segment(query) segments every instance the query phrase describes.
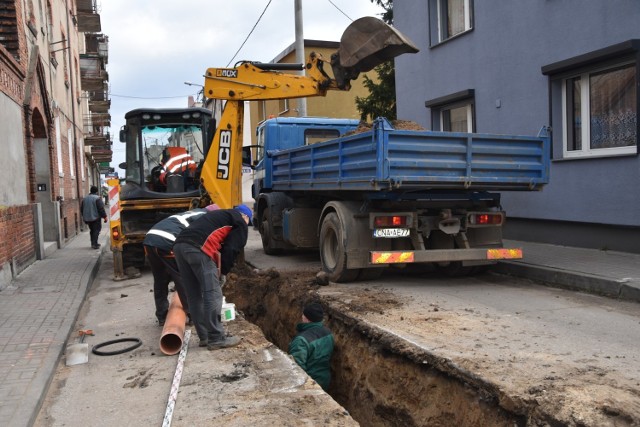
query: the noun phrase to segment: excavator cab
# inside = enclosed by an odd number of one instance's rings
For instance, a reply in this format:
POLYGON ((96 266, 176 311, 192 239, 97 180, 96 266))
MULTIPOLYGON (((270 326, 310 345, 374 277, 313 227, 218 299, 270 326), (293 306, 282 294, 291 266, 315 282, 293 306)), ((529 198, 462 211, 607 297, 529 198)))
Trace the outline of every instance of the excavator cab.
POLYGON ((377 66, 398 56, 405 53, 416 53, 420 50, 406 37, 393 27, 375 17, 363 17, 350 24, 342 35, 338 51, 331 56, 331 65, 337 85, 340 89, 348 90, 350 86, 349 82, 356 79, 360 72, 370 71, 377 66))

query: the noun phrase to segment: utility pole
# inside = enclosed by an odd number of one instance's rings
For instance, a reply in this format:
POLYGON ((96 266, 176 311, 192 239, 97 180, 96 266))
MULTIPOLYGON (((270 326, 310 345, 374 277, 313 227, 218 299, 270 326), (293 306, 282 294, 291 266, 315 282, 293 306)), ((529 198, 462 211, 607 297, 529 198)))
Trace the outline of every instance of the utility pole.
MULTIPOLYGON (((304 48, 303 23, 302 0, 294 0, 295 8, 295 40, 296 62, 298 63, 305 64, 306 58, 304 48)), ((303 117, 307 116, 307 98, 299 98, 295 101, 297 102, 298 117, 303 117)), ((305 74, 305 69, 300 72, 301 76, 305 74)))

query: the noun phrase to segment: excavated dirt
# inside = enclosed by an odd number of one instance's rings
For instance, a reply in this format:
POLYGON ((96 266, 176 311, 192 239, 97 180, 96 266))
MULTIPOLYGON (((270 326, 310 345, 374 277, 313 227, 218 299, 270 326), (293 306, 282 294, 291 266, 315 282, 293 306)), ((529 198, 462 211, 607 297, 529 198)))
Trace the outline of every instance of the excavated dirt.
MULTIPOLYGON (((426 129, 417 123, 412 121, 402 120, 394 120, 390 122, 396 130, 411 130, 422 131, 426 129)), ((361 121, 358 127, 354 131, 348 132, 344 135, 347 136, 357 134, 369 131, 372 129, 373 125, 372 123, 366 122, 361 121)))
MULTIPOLYGON (((585 364, 584 368, 560 370, 553 375, 547 374, 548 364, 510 358, 496 364, 482 358, 482 345, 456 348, 446 336, 468 334, 473 321, 483 323, 489 320, 476 318, 478 313, 452 313, 434 304, 416 310, 409 298, 399 296, 382 288, 350 286, 333 290, 335 285, 321 287, 313 270, 286 271, 281 274, 274 270, 257 271, 245 265, 230 274, 224 292, 228 301, 233 301, 246 318, 260 327, 270 341, 285 351, 295 332, 294 326, 299 320, 302 306, 312 300, 320 301, 326 309, 325 323, 336 335, 336 348, 332 362, 333 379, 329 392, 363 426, 638 426, 637 390, 623 379, 612 377, 612 373, 585 364), (458 357, 449 358, 434 349, 447 345, 458 357), (434 343, 428 348, 418 343, 426 338, 434 343), (544 367, 538 372, 526 372, 537 367, 544 367), (414 334, 416 340, 406 339, 414 334)), ((485 329, 490 340, 492 329, 485 329)))
MULTIPOLYGON (((413 347, 400 338, 356 319, 353 315, 372 312, 381 313, 403 305, 391 295, 383 291, 369 289, 355 295, 350 301, 341 303, 338 311, 332 308, 337 301, 322 301, 327 310, 327 324, 334 333, 337 342, 332 367, 334 374, 329 392, 361 425, 372 426, 464 426, 505 426, 524 425, 522 417, 505 410, 498 405, 496 393, 480 380, 470 375, 465 378, 447 365, 447 361, 435 359, 413 347)), ((315 271, 288 271, 285 278, 274 270, 256 272, 246 268, 230 274, 224 291, 228 299, 233 301, 246 318, 260 326, 268 339, 285 351, 295 332, 291 326, 299 321, 302 306, 312 300, 318 300, 315 271)))

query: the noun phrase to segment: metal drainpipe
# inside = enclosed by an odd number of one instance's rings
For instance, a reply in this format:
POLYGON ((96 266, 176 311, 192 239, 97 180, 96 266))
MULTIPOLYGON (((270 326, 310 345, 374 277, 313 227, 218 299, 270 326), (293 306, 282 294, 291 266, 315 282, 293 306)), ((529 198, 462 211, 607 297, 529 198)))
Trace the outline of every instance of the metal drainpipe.
MULTIPOLYGON (((69 1, 65 0, 68 46, 69 50, 68 61, 68 66, 70 71, 69 75, 70 83, 71 97, 73 140, 73 147, 75 155, 74 158, 75 175, 77 195, 77 205, 80 219, 81 213, 79 212, 81 196, 80 189, 80 183, 81 177, 78 171, 78 163, 79 163, 77 147, 76 120, 76 110, 75 103, 76 103, 74 86, 74 79, 75 67, 73 67, 71 44, 70 41, 71 37, 71 29, 69 14, 70 14, 69 1)), ((83 221, 79 219, 80 228, 82 227, 83 221)), ((80 153, 79 155, 84 155, 84 153, 80 153)))

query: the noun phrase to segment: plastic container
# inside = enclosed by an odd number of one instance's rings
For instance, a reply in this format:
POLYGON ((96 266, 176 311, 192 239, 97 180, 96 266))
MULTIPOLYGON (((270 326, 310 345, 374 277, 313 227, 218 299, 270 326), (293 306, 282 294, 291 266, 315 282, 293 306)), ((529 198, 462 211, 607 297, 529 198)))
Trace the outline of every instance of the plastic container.
POLYGON ((223 302, 221 312, 221 320, 225 322, 228 321, 234 320, 236 316, 235 308, 235 304, 233 303, 227 303, 225 298, 223 296, 223 302))

